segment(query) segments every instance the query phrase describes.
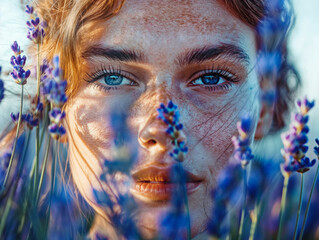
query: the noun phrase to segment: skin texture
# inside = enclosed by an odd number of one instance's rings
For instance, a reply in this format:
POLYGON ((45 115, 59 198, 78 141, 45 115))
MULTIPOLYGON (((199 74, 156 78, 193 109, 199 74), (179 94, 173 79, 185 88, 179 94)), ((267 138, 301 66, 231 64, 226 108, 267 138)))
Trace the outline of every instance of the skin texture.
MULTIPOLYGON (((128 124, 138 152, 137 162, 132 169, 132 173, 149 166, 168 167, 174 162, 168 155, 172 147, 169 138, 165 133, 166 127, 157 117, 157 109, 160 103, 166 104, 170 99, 178 105, 189 151, 183 164, 184 168, 203 180, 198 189, 189 196, 192 237, 202 238, 206 223, 209 218, 212 202, 209 191, 214 187, 219 172, 230 159, 233 149, 231 137, 237 134, 236 124, 242 114, 248 112, 253 116, 255 125, 252 135, 256 129, 261 107, 258 99, 260 88, 255 68, 256 56, 255 36, 253 29, 243 23, 222 6, 213 0, 176 1, 173 5, 169 0, 155 0, 149 1, 127 0, 118 15, 97 27, 104 29, 103 36, 93 40, 88 33, 87 50, 93 46, 128 49, 140 52, 143 57, 142 61, 137 62, 131 61, 125 62, 112 60, 99 56, 83 57, 83 69, 89 74, 94 74, 103 68, 116 70, 121 69, 130 85, 115 86, 117 89, 108 89, 103 76, 93 82, 86 82, 91 78, 85 77, 79 90, 69 102, 67 108, 68 137, 70 148, 70 161, 73 177, 81 193, 100 215, 105 215, 103 209, 95 203, 91 189, 106 189, 99 180, 102 169, 103 159, 112 159, 111 149, 113 133, 109 123, 112 109, 122 110, 128 113, 128 124), (177 59, 188 51, 206 46, 217 46, 227 44, 238 46, 249 58, 249 62, 232 55, 223 54, 214 59, 210 59, 197 63, 180 65, 177 59), (203 85, 201 75, 212 76, 211 70, 224 70, 236 77, 235 82, 221 76, 218 85, 203 85)), ((169 202, 155 203, 137 198, 138 208, 135 215, 137 223, 147 238, 156 235, 159 216, 169 207, 169 202)))

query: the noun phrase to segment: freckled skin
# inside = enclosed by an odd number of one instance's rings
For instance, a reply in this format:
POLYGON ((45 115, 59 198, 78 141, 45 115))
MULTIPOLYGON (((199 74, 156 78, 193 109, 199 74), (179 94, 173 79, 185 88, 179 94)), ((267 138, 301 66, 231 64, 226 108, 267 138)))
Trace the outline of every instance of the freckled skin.
MULTIPOLYGON (((102 160, 111 156, 110 148, 113 134, 110 127, 109 116, 113 107, 125 110, 129 112, 128 122, 133 136, 138 143, 138 160, 133 170, 152 164, 170 165, 172 161, 168 155, 171 146, 166 144, 165 125, 156 118, 156 110, 161 102, 166 104, 170 98, 179 108, 189 151, 183 164, 186 169, 203 178, 203 184, 195 193, 189 196, 189 204, 193 237, 197 239, 205 238, 201 234, 205 229, 212 203, 209 192, 215 184, 218 173, 225 166, 233 151, 231 137, 237 134, 236 123, 243 112, 250 112, 257 123, 261 105, 258 100, 259 84, 254 66, 256 59, 255 37, 253 30, 232 15, 214 0, 173 1, 169 0, 127 0, 118 15, 103 23, 106 32, 101 38, 95 39, 95 43, 107 46, 137 49, 145 54, 148 63, 123 63, 97 58, 85 62, 85 68, 92 72, 96 71, 102 64, 133 73, 139 86, 122 86, 116 91, 105 92, 90 83, 83 81, 81 88, 70 101, 67 108, 68 137, 70 145, 70 164, 75 181, 80 191, 91 205, 103 216, 103 210, 95 203, 91 188, 99 189, 103 188, 98 178, 102 172, 101 166, 102 160), (176 64, 176 57, 186 50, 219 43, 221 42, 240 45, 250 57, 250 64, 248 65, 229 57, 181 67, 176 64), (227 66, 234 74, 238 75, 239 81, 231 84, 227 90, 210 90, 198 87, 189 87, 190 76, 196 72, 204 70, 213 66, 227 66), (145 137, 147 132, 156 145, 143 144, 141 138, 145 137)), ((157 221, 162 212, 168 208, 168 204, 154 205, 138 202, 136 221, 147 238, 153 236, 157 230, 157 221)))

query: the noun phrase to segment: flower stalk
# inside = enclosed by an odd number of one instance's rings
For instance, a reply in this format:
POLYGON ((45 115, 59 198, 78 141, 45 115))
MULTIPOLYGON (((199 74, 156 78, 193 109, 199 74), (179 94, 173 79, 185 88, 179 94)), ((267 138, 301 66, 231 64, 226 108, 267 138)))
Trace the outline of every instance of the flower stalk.
POLYGON ((302 203, 303 192, 304 180, 304 175, 305 174, 301 173, 301 180, 300 187, 299 202, 298 207, 296 220, 294 234, 293 239, 295 240, 297 236, 298 226, 299 222, 300 214, 302 203))
POLYGON ((284 178, 284 183, 282 193, 281 201, 280 216, 279 230, 278 231, 277 240, 279 240, 281 239, 281 235, 284 219, 285 209, 286 205, 286 201, 287 191, 289 181, 289 177, 287 174, 284 178))
MULTIPOLYGON (((308 215, 311 202, 312 197, 317 181, 319 170, 319 162, 317 165, 317 169, 315 175, 312 185, 312 186, 308 200, 305 213, 304 216, 303 222, 299 237, 299 240, 303 240, 302 239, 306 224, 308 215)), ((314 147, 314 151, 319 161, 319 139, 314 140, 316 141, 317 146, 314 147)))

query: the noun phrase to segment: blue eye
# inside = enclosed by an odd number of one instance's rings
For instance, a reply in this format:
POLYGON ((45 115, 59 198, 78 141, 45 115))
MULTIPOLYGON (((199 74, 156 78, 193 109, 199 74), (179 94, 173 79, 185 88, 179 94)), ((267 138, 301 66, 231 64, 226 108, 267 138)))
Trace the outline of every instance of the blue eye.
POLYGON ((208 75, 204 75, 196 79, 191 82, 192 85, 218 85, 223 83, 226 82, 225 77, 223 77, 218 74, 206 74, 208 75))
POLYGON ((206 75, 201 77, 200 76, 201 81, 205 84, 210 85, 214 85, 218 84, 221 78, 219 75, 206 75))
POLYGON ((122 76, 115 74, 110 75, 112 74, 108 75, 105 75, 104 78, 104 82, 108 85, 120 85, 123 81, 123 76, 122 76))
POLYGON ((199 76, 194 80, 189 83, 193 86, 199 86, 197 85, 206 86, 217 86, 224 85, 231 82, 237 82, 238 80, 236 76, 227 71, 223 70, 217 70, 213 69, 215 70, 207 70, 200 72, 197 74, 195 75, 199 76))

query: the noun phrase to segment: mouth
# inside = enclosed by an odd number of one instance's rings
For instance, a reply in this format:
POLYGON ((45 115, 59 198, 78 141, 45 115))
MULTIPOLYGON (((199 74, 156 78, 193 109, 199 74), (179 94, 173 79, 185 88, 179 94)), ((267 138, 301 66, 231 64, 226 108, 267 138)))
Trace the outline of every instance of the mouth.
MULTIPOLYGON (((143 201, 152 202, 164 202, 170 200, 174 189, 178 185, 172 181, 171 174, 171 168, 150 167, 141 170, 133 174, 132 175, 134 181, 131 188, 131 193, 139 199, 143 201)), ((185 170, 185 183, 188 196, 189 195, 195 192, 200 186, 202 182, 202 179, 191 173, 185 170)))

